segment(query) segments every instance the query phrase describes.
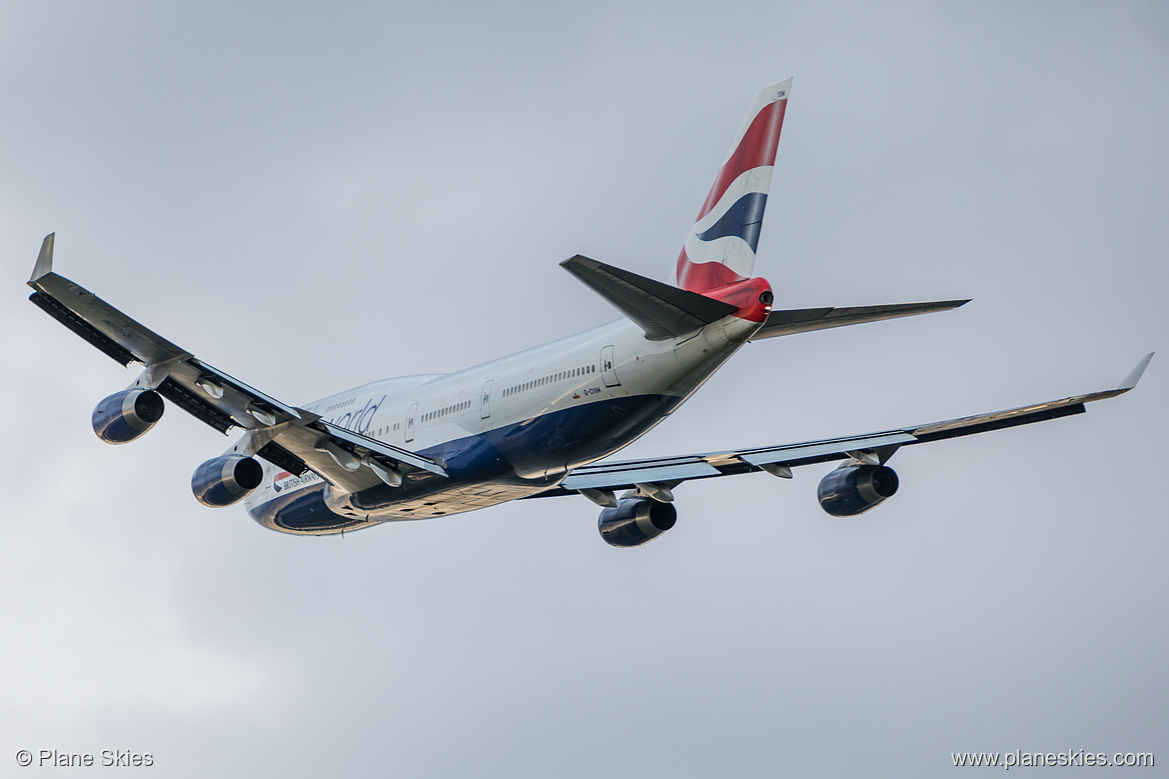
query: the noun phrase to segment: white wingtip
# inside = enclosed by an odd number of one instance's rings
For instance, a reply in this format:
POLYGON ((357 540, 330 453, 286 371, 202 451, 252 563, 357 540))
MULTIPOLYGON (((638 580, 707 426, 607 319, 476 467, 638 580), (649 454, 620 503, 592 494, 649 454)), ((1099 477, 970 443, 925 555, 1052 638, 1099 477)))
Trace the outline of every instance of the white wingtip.
POLYGON ((49 233, 44 239, 30 282, 34 282, 46 275, 52 272, 53 252, 55 233, 49 233))
POLYGON ((1143 357, 1133 370, 1126 377, 1118 388, 1126 391, 1132 389, 1136 386, 1155 353, 1149 353, 1143 357))

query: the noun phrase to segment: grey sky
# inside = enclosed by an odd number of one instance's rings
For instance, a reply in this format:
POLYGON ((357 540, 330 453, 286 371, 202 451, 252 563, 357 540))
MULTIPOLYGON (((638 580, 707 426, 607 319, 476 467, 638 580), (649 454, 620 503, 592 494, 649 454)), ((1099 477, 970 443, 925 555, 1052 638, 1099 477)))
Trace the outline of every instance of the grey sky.
POLYGON ((951 751, 1146 751, 1169 764, 1169 625, 1165 481, 1169 162, 1169 15, 1161 3, 803 3, 375 4, 6 2, 0 12, 0 259, 8 295, 0 311, 8 489, 0 546, 0 767, 19 749, 151 751, 159 775, 630 776, 936 776, 951 769, 951 751), (58 230, 57 269, 218 367, 294 404, 383 376, 456 369, 612 319, 612 309, 555 265, 577 252, 664 279, 755 89, 795 76, 757 266, 786 308, 974 297, 957 312, 752 344, 672 418, 628 451, 647 455, 802 440, 981 412, 1110 386, 1148 350, 1162 350, 1136 392, 1067 420, 901 451, 894 459, 903 487, 892 501, 858 520, 830 519, 814 503, 822 467, 799 470, 791 483, 757 475, 680 487, 678 527, 642 550, 610 550, 596 534, 596 508, 585 500, 529 501, 437 521, 391 525, 341 538, 298 539, 261 530, 242 509, 204 510, 189 494, 190 472, 229 443, 175 408, 139 443, 109 448, 88 431, 92 405, 134 378, 23 300, 41 237, 58 230))

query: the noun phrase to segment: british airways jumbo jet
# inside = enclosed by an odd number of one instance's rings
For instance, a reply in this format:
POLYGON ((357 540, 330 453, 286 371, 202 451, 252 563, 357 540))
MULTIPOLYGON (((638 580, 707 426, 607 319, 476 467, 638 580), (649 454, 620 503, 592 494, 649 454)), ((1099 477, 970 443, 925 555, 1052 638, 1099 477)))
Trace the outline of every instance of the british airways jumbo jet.
POLYGON ((795 466, 843 460, 819 482, 821 508, 833 516, 857 516, 895 494, 899 479, 886 462, 901 447, 1082 413, 1086 402, 1120 395, 1134 387, 1153 355, 1146 355, 1116 389, 980 415, 844 438, 625 462, 605 460, 664 420, 745 343, 766 338, 957 308, 967 300, 841 308, 777 310, 769 282, 751 274, 791 84, 790 78, 758 92, 677 259, 676 287, 578 255, 560 265, 622 312, 621 320, 451 374, 406 376, 367 384, 302 406, 283 403, 193 356, 52 270, 54 234, 45 238, 30 282, 33 303, 121 364, 139 363, 145 368, 131 386, 100 401, 92 415, 93 428, 102 440, 118 445, 139 438, 160 420, 167 400, 224 434, 237 427, 244 432, 225 453, 198 466, 191 481, 196 498, 207 506, 222 507, 244 501, 251 516, 265 527, 292 534, 330 535, 396 520, 434 518, 523 498, 580 495, 601 506, 599 533, 613 547, 638 546, 675 525, 674 489, 685 481, 761 471, 789 479, 795 466))

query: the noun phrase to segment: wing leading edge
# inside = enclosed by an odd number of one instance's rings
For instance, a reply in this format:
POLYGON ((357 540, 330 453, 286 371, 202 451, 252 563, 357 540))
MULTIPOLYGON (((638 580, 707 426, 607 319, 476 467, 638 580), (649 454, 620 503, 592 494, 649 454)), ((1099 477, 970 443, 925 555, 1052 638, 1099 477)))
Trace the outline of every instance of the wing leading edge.
POLYGON ((235 427, 246 430, 244 438, 232 449, 236 453, 257 456, 298 475, 310 469, 335 486, 351 493, 393 479, 393 474, 422 469, 445 477, 445 469, 430 459, 328 423, 316 414, 291 406, 253 388, 206 363, 131 318, 82 287, 52 271, 55 233, 45 238, 29 285, 34 291, 29 300, 78 335, 125 367, 136 361, 146 367, 133 386, 153 390, 223 434, 235 427))
POLYGON ((1118 396, 1134 388, 1153 356, 1152 352, 1144 356, 1116 388, 1016 408, 862 435, 798 443, 671 457, 597 463, 575 469, 558 487, 532 497, 547 497, 579 493, 608 506, 614 491, 656 485, 670 489, 684 481, 762 471, 789 478, 793 467, 850 458, 867 463, 884 464, 899 447, 996 430, 1083 413, 1086 403, 1118 396))

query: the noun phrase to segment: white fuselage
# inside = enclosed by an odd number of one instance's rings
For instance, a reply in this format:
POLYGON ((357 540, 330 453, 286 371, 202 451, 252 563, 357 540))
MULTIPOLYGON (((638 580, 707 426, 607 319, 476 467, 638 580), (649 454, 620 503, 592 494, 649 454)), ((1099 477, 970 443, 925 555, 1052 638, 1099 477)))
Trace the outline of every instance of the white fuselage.
POLYGON ((555 487, 572 469, 614 453, 645 433, 682 403, 757 330, 761 324, 732 315, 685 336, 652 341, 631 321, 621 320, 454 373, 399 377, 371 383, 313 402, 304 408, 339 426, 380 441, 431 457, 446 469, 448 478, 418 471, 398 487, 382 486, 353 494, 332 488, 310 471, 298 477, 266 464, 264 483, 247 498, 248 512, 265 527, 292 533, 324 534, 356 529, 389 520, 425 518, 466 511, 530 495, 555 487))

